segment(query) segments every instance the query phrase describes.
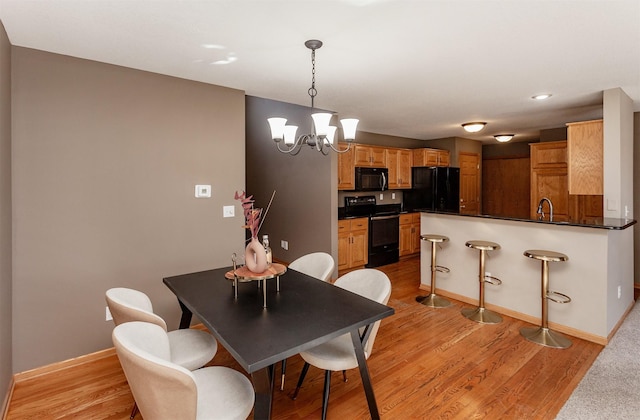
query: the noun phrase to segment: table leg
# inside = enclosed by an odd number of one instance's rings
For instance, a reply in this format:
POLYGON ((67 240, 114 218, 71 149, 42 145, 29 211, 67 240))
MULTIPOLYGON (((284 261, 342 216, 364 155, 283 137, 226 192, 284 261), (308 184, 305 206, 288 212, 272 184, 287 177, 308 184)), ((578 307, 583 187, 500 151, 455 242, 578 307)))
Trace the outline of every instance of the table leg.
POLYGON ((273 365, 259 370, 251 374, 255 393, 254 418, 257 419, 267 419, 271 418, 271 414, 274 377, 274 368, 273 365))
POLYGON ((189 328, 192 318, 192 313, 178 298, 178 301, 182 311, 182 314, 179 326, 179 329, 182 329, 189 328))
POLYGON ((352 341, 359 367, 360 373, 369 407, 372 420, 378 420, 380 418, 370 377, 362 343, 358 329, 351 331, 352 341))
POLYGON ((263 281, 263 308, 267 308, 267 281, 265 278, 263 281))

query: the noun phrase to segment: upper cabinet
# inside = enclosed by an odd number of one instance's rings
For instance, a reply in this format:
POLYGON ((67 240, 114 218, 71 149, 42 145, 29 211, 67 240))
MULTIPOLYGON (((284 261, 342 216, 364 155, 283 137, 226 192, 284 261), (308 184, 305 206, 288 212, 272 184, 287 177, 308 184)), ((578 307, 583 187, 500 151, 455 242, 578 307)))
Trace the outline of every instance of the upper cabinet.
MULTIPOLYGON (((546 142, 530 144, 531 152, 530 158, 531 162, 531 188, 530 217, 534 219, 538 218, 537 209, 541 199, 545 197, 552 201, 554 212, 554 221, 590 222, 603 217, 602 194, 574 194, 569 192, 569 181, 567 141, 558 141, 556 142, 546 142)), ((544 203, 545 220, 549 220, 549 208, 544 203)))
MULTIPOLYGON (((544 197, 550 199, 554 207, 554 221, 569 221, 569 197, 567 183, 566 141, 555 141, 530 144, 531 176, 531 183, 530 216, 533 220, 538 217, 537 211, 540 200, 544 197)), ((549 211, 545 203, 545 220, 549 220, 549 211)))
POLYGON ((435 149, 427 148, 423 148, 419 149, 413 149, 413 166, 419 167, 420 166, 450 166, 450 155, 448 150, 435 149))
POLYGON ((567 136, 568 186, 569 194, 592 195, 603 195, 603 120, 588 121, 573 123, 568 123, 567 136))
POLYGON ((354 166, 359 167, 385 167, 386 163, 386 149, 382 147, 357 144, 354 145, 354 166))
MULTIPOLYGON (((353 190, 355 187, 354 155, 355 148, 353 144, 347 152, 341 153, 338 154, 338 190, 353 190)), ((339 144, 340 150, 346 149, 346 144, 339 144)))
POLYGON ((411 181, 412 153, 411 149, 387 148, 386 151, 386 167, 388 168, 389 182, 389 189, 400 189, 411 188, 411 181))
POLYGON ((530 158, 531 160, 530 164, 532 169, 566 168, 567 168, 567 150, 566 141, 555 141, 551 142, 545 142, 530 144, 531 150, 530 158))

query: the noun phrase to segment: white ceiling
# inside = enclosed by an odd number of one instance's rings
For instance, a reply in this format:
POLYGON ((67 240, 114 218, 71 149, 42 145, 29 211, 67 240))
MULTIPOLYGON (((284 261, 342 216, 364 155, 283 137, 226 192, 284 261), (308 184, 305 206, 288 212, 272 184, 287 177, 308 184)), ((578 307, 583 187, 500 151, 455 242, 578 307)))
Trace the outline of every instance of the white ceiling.
POLYGON ((539 129, 561 127, 566 123, 602 117, 602 90, 620 87, 633 99, 635 111, 640 111, 640 1, 541 1, 319 0, 211 0, 207 1, 179 0, 0 0, 0 16, 12 45, 59 53, 239 89, 250 95, 304 105, 311 104, 307 92, 311 82, 310 51, 303 44, 308 39, 321 39, 325 45, 316 52, 316 106, 360 119, 359 130, 422 139, 458 136, 493 142, 494 133, 513 132, 518 140, 536 138, 539 129), (487 121, 487 128, 475 135, 465 133, 459 124, 476 120, 487 121), (548 91, 554 95, 546 101, 533 101, 530 96, 548 91), (229 64, 210 64, 231 58, 237 59, 229 64))

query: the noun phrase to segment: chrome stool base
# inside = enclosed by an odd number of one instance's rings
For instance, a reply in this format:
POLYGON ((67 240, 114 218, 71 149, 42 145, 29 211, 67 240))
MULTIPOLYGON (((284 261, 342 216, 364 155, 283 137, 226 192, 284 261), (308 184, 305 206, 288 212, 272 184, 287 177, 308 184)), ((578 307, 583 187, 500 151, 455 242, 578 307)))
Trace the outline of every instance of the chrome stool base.
POLYGON ((502 317, 498 314, 483 307, 476 308, 466 308, 461 310, 462 315, 469 319, 480 323, 487 324, 497 324, 502 322, 502 317))
POLYGON ((561 334, 547 328, 539 327, 524 327, 520 329, 520 334, 528 340, 535 343, 554 348, 565 349, 571 346, 572 342, 561 334))
POLYGON ((450 306, 451 302, 444 298, 435 294, 431 294, 427 296, 420 296, 416 297, 416 301, 421 304, 427 306, 435 308, 442 308, 450 306))

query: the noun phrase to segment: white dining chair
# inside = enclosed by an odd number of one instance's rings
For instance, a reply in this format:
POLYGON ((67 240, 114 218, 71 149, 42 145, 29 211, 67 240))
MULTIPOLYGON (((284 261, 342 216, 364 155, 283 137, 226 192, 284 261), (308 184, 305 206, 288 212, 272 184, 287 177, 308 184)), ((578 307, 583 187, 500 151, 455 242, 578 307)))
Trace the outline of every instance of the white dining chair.
MULTIPOLYGON (((320 368, 325 370, 325 377, 323 397, 322 418, 326 418, 330 386, 330 376, 332 371, 344 371, 358 367, 358 363, 350 334, 345 334, 337 338, 300 353, 305 362, 296 388, 292 398, 296 398, 310 365, 320 368)), ((387 275, 376 269, 360 269, 348 273, 337 279, 334 285, 345 289, 379 303, 386 304, 390 298, 391 290, 391 283, 387 275)), ((365 359, 369 358, 372 352, 373 346, 381 321, 377 321, 373 325, 367 341, 363 344, 365 359)))
POLYGON ((298 258, 289 264, 288 268, 301 272, 315 278, 325 281, 329 281, 335 268, 335 263, 333 258, 330 254, 323 252, 316 252, 304 255, 298 258))
MULTIPOLYGON (((212 335, 204 331, 195 329, 179 329, 167 333, 171 349, 171 362, 191 371, 200 368, 213 359, 217 351, 217 341, 212 335)), ((147 295, 140 291, 128 288, 119 287, 106 290, 106 301, 116 326, 133 321, 140 321, 155 324, 167 332, 167 326, 164 320, 153 312, 152 304, 147 295)), ((134 419, 137 412, 137 407, 135 403, 129 418, 134 419)))
POLYGON ((119 359, 132 392, 143 417, 149 420, 176 420, 246 419, 252 411, 255 399, 254 389, 250 380, 240 372, 226 367, 218 366, 206 367, 192 371, 172 362, 172 349, 168 333, 161 327, 153 323, 133 321, 120 324, 113 329, 112 338, 119 359))
MULTIPOLYGON (((316 252, 304 255, 298 258, 289 264, 288 269, 292 269, 326 282, 330 280, 335 268, 335 262, 333 258, 330 254, 323 252, 316 252)), ((284 359, 281 364, 281 382, 280 391, 284 390, 286 366, 286 359, 284 359)))

